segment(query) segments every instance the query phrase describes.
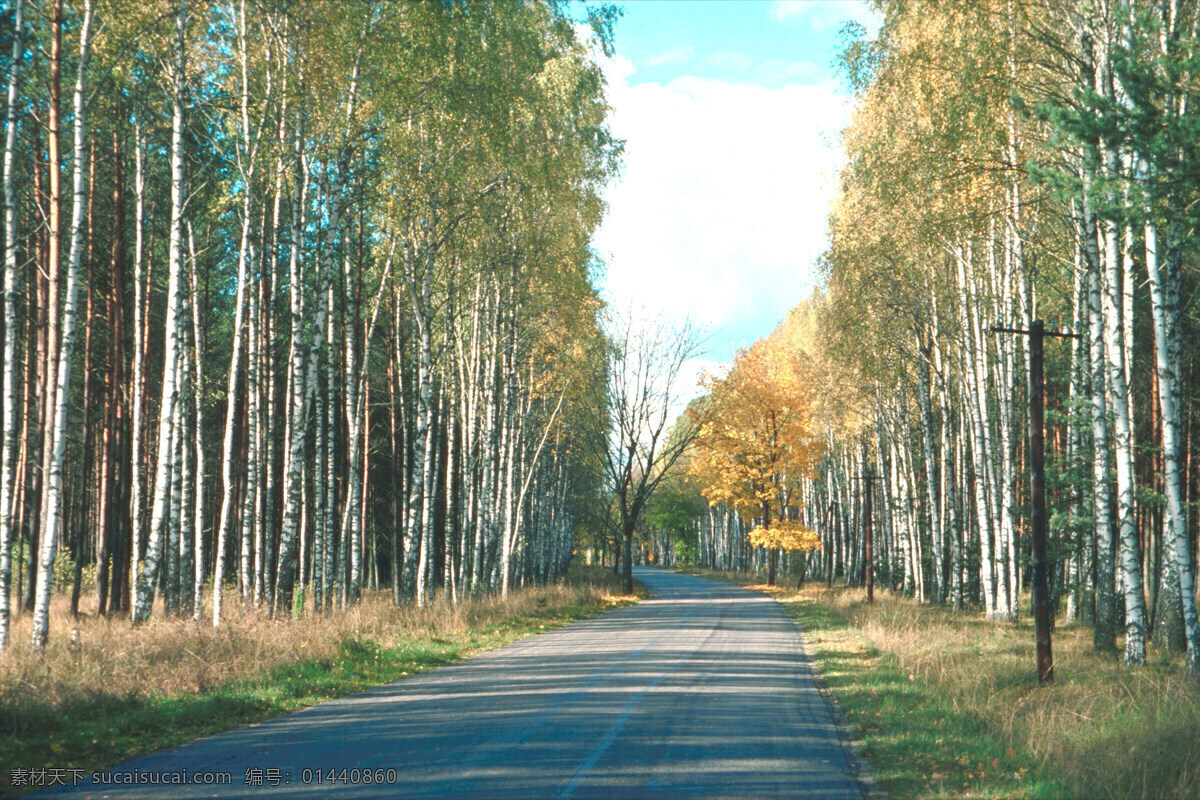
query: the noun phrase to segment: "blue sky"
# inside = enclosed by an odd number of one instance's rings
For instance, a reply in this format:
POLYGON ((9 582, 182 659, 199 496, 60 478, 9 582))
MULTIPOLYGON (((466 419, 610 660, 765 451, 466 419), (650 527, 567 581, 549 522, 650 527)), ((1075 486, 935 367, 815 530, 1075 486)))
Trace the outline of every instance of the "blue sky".
POLYGON ((642 0, 623 4, 625 13, 617 29, 617 43, 621 54, 637 66, 635 83, 666 83, 683 75, 775 87, 797 82, 815 83, 833 78, 832 62, 837 52, 840 25, 861 11, 861 4, 850 2, 818 2, 778 3, 750 0, 721 1, 713 0, 642 0))
POLYGON ((788 310, 811 292, 817 277, 815 264, 826 244, 826 220, 840 162, 839 134, 849 119, 849 101, 834 68, 842 22, 853 17, 873 31, 877 22, 867 2, 828 0, 769 2, 754 0, 636 0, 622 4, 625 12, 615 28, 616 56, 601 60, 607 79, 613 132, 627 141, 623 176, 606 190, 609 212, 593 243, 606 264, 601 293, 613 306, 648 315, 691 316, 710 332, 708 354, 689 365, 689 372, 711 371, 732 360, 735 351, 769 332, 788 310))

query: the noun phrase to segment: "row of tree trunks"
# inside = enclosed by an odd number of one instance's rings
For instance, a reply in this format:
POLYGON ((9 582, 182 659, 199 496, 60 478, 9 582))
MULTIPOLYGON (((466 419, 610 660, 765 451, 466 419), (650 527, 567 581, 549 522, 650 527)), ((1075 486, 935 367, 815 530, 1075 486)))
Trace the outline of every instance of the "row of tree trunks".
POLYGON ((33 646, 44 645, 57 558, 66 558, 77 613, 128 611, 136 623, 162 613, 203 620, 210 609, 215 625, 230 613, 296 614, 353 604, 364 589, 391 581, 396 604, 462 598, 552 580, 566 567, 588 481, 580 430, 597 414, 582 404, 568 414, 567 387, 586 397, 603 379, 597 299, 586 273, 596 188, 614 149, 605 132, 601 87, 560 98, 534 79, 550 61, 582 80, 595 65, 558 10, 521 2, 477 16, 457 7, 359 4, 318 16, 307 7, 201 6, 176 0, 168 14, 98 19, 103 45, 89 63, 93 8, 82 2, 54 2, 30 24, 19 2, 6 109, 2 441, 0 445, 0 646, 7 644, 12 599, 36 613, 33 646), (380 34, 396 42, 458 40, 454 57, 479 63, 445 73, 432 54, 413 73, 399 72, 370 46, 380 34), (512 138, 454 105, 499 96, 506 116, 518 93, 535 113, 512 138), (533 30, 540 45, 499 52, 486 41, 533 30), (131 52, 167 65, 160 75, 123 70, 131 52), (64 113, 60 82, 65 68, 76 77, 72 108, 64 113), (356 102, 359 80, 372 80, 372 108, 356 102), (73 147, 61 154, 62 121, 73 125, 73 147), (229 108, 209 102, 219 91, 237 99, 229 108), (467 80, 489 81, 486 93, 465 90, 467 80), (37 71, 27 70, 34 52, 50 55, 37 71), (94 592, 81 593, 94 566, 94 592))

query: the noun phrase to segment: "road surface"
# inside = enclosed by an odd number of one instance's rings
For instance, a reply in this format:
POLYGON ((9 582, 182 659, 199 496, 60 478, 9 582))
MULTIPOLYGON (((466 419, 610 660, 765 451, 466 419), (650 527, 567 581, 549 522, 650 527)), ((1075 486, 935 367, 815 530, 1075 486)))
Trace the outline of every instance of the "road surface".
POLYGON ((708 580, 640 567, 635 574, 653 592, 649 600, 519 642, 455 665, 120 765, 101 774, 142 785, 82 785, 49 796, 108 798, 323 798, 327 797, 490 798, 863 798, 826 701, 817 691, 798 631, 780 606, 767 596, 708 580), (224 780, 227 774, 231 784, 161 786, 162 781, 224 780))

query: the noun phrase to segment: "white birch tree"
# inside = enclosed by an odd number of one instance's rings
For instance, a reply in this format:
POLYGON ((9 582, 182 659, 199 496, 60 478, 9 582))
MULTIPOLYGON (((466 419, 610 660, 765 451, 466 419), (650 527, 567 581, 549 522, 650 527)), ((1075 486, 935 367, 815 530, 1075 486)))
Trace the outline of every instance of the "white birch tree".
POLYGON ((14 176, 18 127, 18 101, 20 94, 20 70, 24 55, 24 0, 15 0, 12 63, 6 91, 5 142, 3 161, 4 227, 3 285, 4 299, 4 360, 0 406, 0 543, 0 655, 4 652, 9 639, 13 528, 18 427, 17 410, 17 300, 19 273, 17 250, 18 223, 14 176))

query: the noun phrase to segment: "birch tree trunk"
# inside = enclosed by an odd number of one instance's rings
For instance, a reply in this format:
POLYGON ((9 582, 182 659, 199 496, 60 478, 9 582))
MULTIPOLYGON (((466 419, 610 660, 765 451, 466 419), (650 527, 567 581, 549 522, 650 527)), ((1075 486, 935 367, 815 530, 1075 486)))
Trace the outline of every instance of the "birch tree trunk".
POLYGON ((971 292, 965 265, 971 254, 958 247, 955 252, 961 293, 960 314, 964 339, 963 355, 965 376, 971 388, 963 390, 962 395, 966 405, 973 436, 972 456, 975 469, 975 495, 981 554, 980 575, 986 616, 993 617, 996 613, 996 597, 994 577, 992 529, 987 477, 990 473, 990 448, 986 445, 987 430, 985 385, 977 361, 985 355, 977 350, 978 337, 974 336, 969 301, 971 292))
POLYGON ((353 261, 348 250, 343 254, 344 316, 343 325, 344 353, 343 390, 342 394, 346 427, 349 472, 342 521, 341 533, 349 558, 345 573, 347 578, 345 594, 349 603, 356 603, 360 596, 362 580, 361 518, 360 513, 362 470, 361 465, 361 410, 359 406, 360 386, 357 336, 359 320, 358 280, 352 265, 353 261))
POLYGON ((960 438, 953 435, 953 413, 947 413, 947 404, 943 395, 943 415, 942 438, 944 496, 946 504, 946 529, 951 549, 950 564, 951 568, 950 587, 952 606, 955 611, 961 611, 964 606, 966 587, 965 533, 960 522, 961 518, 958 512, 957 491, 958 472, 961 461, 958 456, 960 449, 960 438))
MULTIPOLYGON (((293 559, 304 561, 303 547, 295 557, 293 552, 301 521, 304 454, 311 411, 309 387, 316 384, 319 364, 325 305, 318 295, 316 320, 311 333, 311 344, 306 352, 304 345, 304 288, 300 257, 307 189, 307 174, 303 167, 303 146, 304 116, 302 111, 297 111, 293 145, 292 191, 289 236, 289 309, 290 317, 289 372, 291 376, 288 405, 289 420, 285 442, 286 462, 284 482, 284 503, 273 613, 277 614, 290 606, 294 615, 302 614, 304 605, 304 581, 296 589, 298 597, 293 598, 293 559)), ((316 607, 321 608, 321 574, 316 574, 316 607)), ((324 459, 323 443, 318 432, 318 459, 324 459)), ((323 480, 318 478, 317 490, 322 492, 323 480)), ((322 460, 318 467, 318 475, 324 475, 322 460)), ((315 559, 318 568, 324 567, 320 559, 315 559)))
MULTIPOLYGON (((84 208, 87 194, 85 176, 87 132, 85 86, 87 67, 90 54, 93 8, 91 0, 85 0, 80 34, 79 59, 74 94, 74 150, 71 240, 55 389, 53 393, 54 420, 51 432, 49 468, 47 475, 46 509, 43 518, 40 558, 31 642, 33 649, 43 650, 48 637, 50 595, 58 533, 63 512, 63 463, 67 441, 67 419, 72 363, 74 352, 79 276, 84 230, 84 208)), ((49 324, 56 325, 58 321, 51 319, 49 324)))
POLYGON ((247 184, 243 205, 243 223, 242 242, 239 248, 237 286, 233 327, 233 339, 226 388, 226 409, 222 450, 222 501, 218 519, 213 598, 214 605, 213 620, 214 627, 218 627, 222 616, 229 532, 231 527, 234 498, 234 449, 237 426, 237 414, 240 401, 240 381, 246 299, 247 267, 247 253, 250 220, 249 216, 250 188, 247 184))
POLYGON ((143 453, 144 385, 144 351, 141 344, 147 324, 145 309, 148 292, 148 276, 144 276, 145 222, 144 142, 140 122, 135 116, 134 124, 135 138, 135 230, 134 319, 132 365, 131 468, 130 516, 132 525, 131 538, 130 569, 128 579, 130 609, 137 607, 140 581, 139 564, 143 546, 143 520, 145 476, 142 466, 145 457, 143 453))
POLYGON ((394 261, 395 243, 394 239, 383 274, 379 293, 376 298, 363 348, 361 368, 357 357, 358 309, 358 276, 351 271, 351 261, 348 254, 344 262, 348 301, 350 305, 345 323, 345 341, 344 396, 349 444, 348 460, 350 469, 347 493, 347 501, 342 520, 342 538, 348 543, 350 558, 347 593, 348 601, 352 603, 359 599, 363 578, 363 487, 365 443, 363 438, 369 434, 364 423, 366 416, 366 379, 365 366, 370 361, 370 343, 373 337, 384 295, 383 287, 388 281, 394 261))
POLYGON ((1083 207, 1084 223, 1085 255, 1088 267, 1088 314, 1092 436, 1093 442, 1093 517, 1095 528, 1096 558, 1096 578, 1094 646, 1097 650, 1110 650, 1114 647, 1116 631, 1114 587, 1115 583, 1112 530, 1110 521, 1111 505, 1109 486, 1109 446, 1107 421, 1106 374, 1103 313, 1101 299, 1101 270, 1097 239, 1097 227, 1088 192, 1090 181, 1085 170, 1085 191, 1083 207))
POLYGON ((1076 245, 1074 249, 1075 263, 1073 279, 1073 312, 1072 329, 1077 335, 1071 341, 1071 379, 1069 384, 1067 465, 1072 474, 1070 493, 1069 528, 1074 546, 1069 568, 1071 592, 1068 598, 1067 619, 1091 622, 1095 599, 1092 595, 1090 581, 1093 565, 1090 555, 1094 539, 1081 531, 1085 514, 1083 482, 1083 439, 1079 408, 1085 396, 1087 379, 1086 308, 1088 301, 1089 274, 1085 268, 1083 224, 1074 207, 1076 245))
POLYGON ((325 361, 325 389, 322 401, 325 427, 324 432, 325 463, 329 479, 324 483, 323 490, 325 494, 323 528, 321 532, 323 553, 325 558, 324 577, 324 597, 327 611, 332 609, 337 571, 340 567, 336 554, 337 513, 334 475, 336 468, 336 394, 332 389, 332 382, 336 371, 334 365, 334 304, 332 280, 327 280, 324 300, 325 310, 322 353, 325 361))
MULTIPOLYGON (((222 450, 222 502, 218 519, 216 553, 214 573, 213 618, 214 627, 220 625, 223 608, 227 545, 233 515, 234 493, 234 448, 240 397, 245 311, 248 301, 247 287, 249 265, 256 262, 253 222, 256 153, 261 124, 256 132, 251 126, 249 113, 250 91, 248 37, 245 0, 240 1, 237 23, 237 44, 241 83, 240 112, 240 148, 238 152, 238 169, 242 184, 241 230, 238 249, 238 263, 232 345, 226 387, 226 409, 222 450)), ((246 590, 245 559, 243 550, 242 570, 239 583, 242 593, 246 590)))
POLYGON ((24 0, 15 0, 11 72, 8 83, 5 123, 5 146, 3 159, 4 227, 4 356, 2 394, 2 438, 0 442, 0 655, 6 648, 9 636, 12 538, 14 534, 15 502, 15 466, 18 425, 16 400, 17 374, 17 298, 18 290, 17 235, 17 202, 14 187, 14 165, 17 136, 17 102, 20 90, 20 68, 24 55, 24 0))
POLYGON ((193 367, 195 487, 193 512, 194 548, 193 606, 192 619, 199 624, 202 617, 204 579, 205 575, 205 552, 206 488, 205 431, 203 410, 205 389, 204 375, 205 338, 201 318, 202 299, 196 260, 196 248, 190 219, 187 224, 188 229, 192 324, 193 367))
MULTIPOLYGON (((181 285, 181 293, 176 374, 179 387, 176 403, 175 438, 173 449, 171 508, 168 529, 175 541, 168 584, 170 613, 180 615, 184 614, 183 597, 192 569, 192 546, 194 537, 192 512, 194 484, 191 466, 190 441, 194 441, 193 419, 191 415, 192 397, 189 356, 188 321, 184 313, 182 296, 188 291, 181 285)), ((181 284, 186 278, 181 274, 181 284)))
MULTIPOLYGON (((1016 382, 1013 338, 1009 336, 993 336, 996 346, 997 401, 1000 457, 999 461, 997 535, 995 551, 997 564, 997 614, 1013 622, 1017 617, 1017 591, 1015 545, 1015 529, 1013 518, 1015 470, 1012 440, 1015 386, 1016 382)), ((1008 323, 1013 321, 1012 302, 1012 250, 1006 250, 1001 271, 997 272, 991 244, 989 250, 989 265, 992 278, 1000 284, 992 290, 999 303, 998 317, 1008 323)))
MULTIPOLYGON (((240 594, 243 602, 252 602, 255 608, 260 607, 262 598, 261 569, 263 560, 262 529, 257 523, 256 505, 262 490, 262 479, 259 456, 261 437, 259 370, 259 324, 261 309, 255 289, 261 278, 251 278, 250 290, 247 294, 249 317, 247 321, 246 414, 244 435, 245 460, 244 485, 240 518, 241 528, 240 534, 241 550, 239 581, 240 594)), ((258 260, 252 257, 251 265, 258 260)))
POLYGON ((47 170, 48 207, 45 211, 47 226, 44 262, 39 271, 43 314, 40 323, 38 357, 30 372, 39 381, 38 418, 35 428, 37 441, 30 459, 40 461, 40 469, 34 466, 34 501, 37 509, 31 525, 27 551, 27 581, 23 607, 32 612, 34 608, 45 521, 48 514, 49 482, 48 477, 52 467, 56 380, 61 332, 62 232, 62 180, 61 130, 62 119, 61 104, 62 38, 64 21, 62 0, 55 0, 52 10, 47 125, 47 164, 56 166, 47 170))
POLYGON ((1166 497, 1166 527, 1164 545, 1170 552, 1169 566, 1177 575, 1187 648, 1187 668, 1190 675, 1200 674, 1200 630, 1195 593, 1195 572, 1188 539, 1181 464, 1181 414, 1182 400, 1178 366, 1181 354, 1180 319, 1180 268, 1178 248, 1171 242, 1164 271, 1159 264, 1157 228, 1152 217, 1148 217, 1145 229, 1145 257, 1149 282, 1155 346, 1158 398, 1161 407, 1163 450, 1164 490, 1166 497))
MULTIPOLYGON (((1125 600, 1126 634, 1124 660, 1127 665, 1136 666, 1145 662, 1146 613, 1135 514, 1134 459, 1124 327, 1132 322, 1123 318, 1125 286, 1120 251, 1120 231, 1116 222, 1106 218, 1103 223, 1105 269, 1102 276, 1104 337, 1107 356, 1107 375, 1114 420, 1114 444, 1117 472, 1120 567, 1125 600)), ((1098 37, 1096 52, 1096 90, 1110 101, 1115 99, 1114 79, 1110 57, 1110 35, 1104 34, 1098 37)), ((1102 138, 1100 142, 1105 179, 1117 181, 1121 175, 1121 161, 1115 145, 1102 138)), ((1115 192, 1106 189, 1106 205, 1115 206, 1115 192)))
POLYGON ((176 0, 171 82, 172 90, 171 199, 171 221, 169 247, 167 314, 165 326, 164 373, 160 410, 159 439, 154 499, 150 520, 149 540, 145 564, 132 613, 133 623, 143 622, 150 617, 162 554, 163 529, 164 519, 168 513, 169 492, 175 430, 179 359, 183 233, 183 220, 186 191, 184 171, 184 102, 186 61, 185 38, 188 15, 187 0, 176 0))
MULTIPOLYGON (((414 441, 414 463, 413 486, 419 489, 418 499, 413 502, 412 507, 416 529, 415 539, 418 544, 413 553, 417 560, 415 582, 417 607, 424 607, 429 601, 427 580, 432 554, 432 493, 434 428, 433 423, 432 348, 429 319, 421 319, 420 312, 416 312, 421 320, 418 331, 419 341, 418 353, 417 424, 414 441)), ((427 304, 428 300, 427 288, 423 288, 422 294, 427 304)))
POLYGON ((932 428, 930 365, 931 348, 925 345, 918 334, 919 361, 918 366, 918 387, 927 494, 928 498, 933 555, 933 601, 939 605, 945 600, 943 538, 939 487, 937 476, 937 461, 932 428))
MULTIPOLYGON (((366 31, 365 27, 360 37, 349 82, 340 147, 336 157, 336 170, 328 196, 329 215, 325 233, 321 286, 315 296, 316 313, 306 365, 301 354, 302 321, 296 317, 303 312, 303 291, 299 276, 299 245, 304 223, 303 215, 297 213, 293 202, 290 261, 292 333, 291 344, 291 364, 295 377, 289 412, 288 473, 285 477, 283 519, 276 581, 275 610, 292 606, 294 615, 303 612, 303 597, 298 607, 292 605, 297 553, 297 530, 300 514, 300 463, 307 434, 307 420, 318 381, 317 375, 323 346, 332 358, 328 334, 332 333, 331 309, 326 299, 332 288, 344 201, 351 126, 356 110, 359 77, 366 31)), ((322 598, 328 604, 333 575, 328 560, 332 551, 333 526, 332 481, 315 487, 318 493, 327 493, 316 537, 321 556, 322 598)), ((317 448, 327 447, 325 458, 333 456, 334 417, 328 417, 325 442, 318 434, 317 448)), ((302 148, 304 119, 299 115, 296 124, 295 159, 303 167, 302 148)), ((327 384, 322 413, 326 413, 332 401, 332 384, 327 384)), ((307 187, 307 174, 302 178, 297 171, 293 181, 307 187)), ((298 192, 303 207, 305 192, 302 187, 298 192)))
POLYGON ((403 329, 401 311, 403 305, 398 285, 393 293, 392 340, 390 345, 389 371, 390 421, 392 444, 392 514, 391 587, 393 604, 398 607, 404 603, 403 580, 405 520, 407 511, 407 482, 405 477, 407 462, 407 436, 404 394, 404 343, 401 333, 403 329))
POLYGON ((1126 623, 1125 664, 1135 666, 1145 662, 1145 605, 1134 507, 1135 495, 1133 453, 1131 440, 1132 422, 1128 415, 1129 406, 1124 400, 1128 392, 1128 386, 1120 319, 1122 286, 1120 270, 1116 224, 1105 222, 1105 233, 1107 275, 1104 314, 1104 321, 1109 387, 1115 423, 1114 443, 1116 455, 1120 544, 1119 551, 1122 582, 1124 588, 1126 623))

